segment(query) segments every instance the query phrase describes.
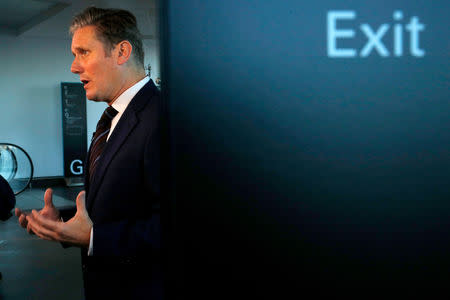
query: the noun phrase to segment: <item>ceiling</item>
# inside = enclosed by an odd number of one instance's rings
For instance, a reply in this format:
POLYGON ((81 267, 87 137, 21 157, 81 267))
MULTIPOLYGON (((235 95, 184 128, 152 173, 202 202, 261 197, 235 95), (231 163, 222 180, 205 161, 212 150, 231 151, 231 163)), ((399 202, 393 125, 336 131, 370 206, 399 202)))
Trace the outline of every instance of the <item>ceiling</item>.
POLYGON ((157 4, 158 0, 52 0, 1 0, 0 21, 0 35, 35 37, 40 37, 70 39, 68 28, 72 17, 87 7, 92 5, 104 8, 117 8, 126 9, 134 13, 138 21, 138 26, 145 39, 155 39, 158 34, 158 9, 157 4))

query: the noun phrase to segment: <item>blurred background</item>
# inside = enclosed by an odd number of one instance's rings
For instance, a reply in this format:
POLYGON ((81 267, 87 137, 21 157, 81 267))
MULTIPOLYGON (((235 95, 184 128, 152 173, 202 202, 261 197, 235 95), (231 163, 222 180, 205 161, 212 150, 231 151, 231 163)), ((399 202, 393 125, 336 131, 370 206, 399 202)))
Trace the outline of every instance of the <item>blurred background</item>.
MULTIPOLYGON (((296 290, 298 296, 305 287, 325 291, 345 289, 347 295, 356 294, 357 288, 377 289, 447 288, 450 275, 450 182, 449 1, 341 1, 321 0, 310 2, 288 0, 228 1, 170 0, 160 1, 5 1, 0 16, 0 58, 2 75, 0 109, 0 142, 18 145, 28 152, 35 167, 31 187, 19 195, 17 204, 31 208, 42 206, 43 186, 58 185, 59 206, 73 205, 74 196, 82 186, 70 187, 65 182, 63 107, 61 82, 78 82, 78 77, 70 73, 72 58, 67 30, 71 17, 88 5, 126 8, 135 13, 144 36, 145 60, 154 81, 160 78, 160 87, 169 109, 171 140, 170 201, 176 229, 171 253, 170 286, 180 298, 215 298, 223 293, 241 296, 244 289, 251 294, 271 290, 296 290)), ((12 231, 16 224, 2 223, 0 230, 0 270, 5 275, 0 287, 5 299, 16 299, 32 293, 20 288, 24 285, 42 286, 30 273, 45 271, 50 281, 68 276, 55 300, 70 288, 74 299, 79 299, 78 253, 63 252, 58 248, 51 250, 33 238, 12 231), (19 264, 28 260, 31 271, 22 273, 6 262, 13 257, 19 264), (24 252, 22 242, 42 246, 41 257, 24 252), (53 263, 39 264, 51 252, 53 263)), ((86 102, 86 146, 105 104, 86 102)))

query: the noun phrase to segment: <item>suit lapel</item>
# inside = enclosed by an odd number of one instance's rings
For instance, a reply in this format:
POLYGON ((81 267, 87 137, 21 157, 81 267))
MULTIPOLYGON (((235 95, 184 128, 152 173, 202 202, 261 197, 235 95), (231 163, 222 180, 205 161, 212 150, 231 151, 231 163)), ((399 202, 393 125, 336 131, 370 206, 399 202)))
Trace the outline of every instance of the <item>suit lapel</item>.
MULTIPOLYGON (((126 139, 137 123, 137 118, 134 112, 128 111, 122 115, 121 119, 114 130, 105 147, 98 163, 97 169, 94 176, 92 183, 90 185, 90 199, 94 199, 97 193, 103 178, 108 167, 112 159, 117 151, 125 141, 126 139)), ((88 201, 88 212, 92 206, 93 201, 88 201)))
POLYGON ((90 213, 95 198, 108 167, 112 159, 116 153, 132 131, 138 122, 137 112, 141 110, 148 102, 151 97, 151 93, 148 93, 154 88, 156 89, 151 79, 135 96, 125 110, 109 139, 104 149, 100 159, 92 182, 89 183, 89 193, 87 201, 87 209, 90 213))

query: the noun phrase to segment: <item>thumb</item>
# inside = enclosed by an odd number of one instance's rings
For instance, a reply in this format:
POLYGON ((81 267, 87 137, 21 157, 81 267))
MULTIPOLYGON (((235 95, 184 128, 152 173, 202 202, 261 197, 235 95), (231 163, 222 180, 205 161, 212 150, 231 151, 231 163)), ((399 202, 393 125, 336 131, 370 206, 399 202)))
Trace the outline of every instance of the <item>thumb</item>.
POLYGON ((85 191, 81 191, 78 195, 76 200, 77 212, 78 213, 87 213, 85 202, 85 191))
POLYGON ((44 199, 45 207, 53 207, 52 196, 53 198, 53 190, 51 188, 47 188, 44 195, 44 199))

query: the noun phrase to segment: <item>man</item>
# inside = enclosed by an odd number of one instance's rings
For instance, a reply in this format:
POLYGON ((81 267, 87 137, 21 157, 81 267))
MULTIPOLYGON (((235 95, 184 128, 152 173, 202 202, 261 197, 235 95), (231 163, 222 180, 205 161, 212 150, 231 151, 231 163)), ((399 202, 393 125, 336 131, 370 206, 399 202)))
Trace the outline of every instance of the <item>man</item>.
POLYGON ((40 211, 34 211, 27 215, 16 209, 20 225, 43 239, 57 241, 67 245, 81 247, 83 275, 86 299, 161 299, 163 295, 162 270, 162 237, 161 210, 166 204, 162 195, 165 150, 165 115, 159 92, 151 80, 145 74, 143 48, 135 17, 128 11, 90 7, 74 17, 71 25, 73 61, 71 71, 79 76, 84 85, 87 98, 93 101, 104 101, 109 105, 98 125, 89 149, 85 179, 85 191, 80 192, 76 200, 76 211, 59 211, 52 205, 52 189, 47 189, 44 196, 45 207, 40 211))

